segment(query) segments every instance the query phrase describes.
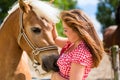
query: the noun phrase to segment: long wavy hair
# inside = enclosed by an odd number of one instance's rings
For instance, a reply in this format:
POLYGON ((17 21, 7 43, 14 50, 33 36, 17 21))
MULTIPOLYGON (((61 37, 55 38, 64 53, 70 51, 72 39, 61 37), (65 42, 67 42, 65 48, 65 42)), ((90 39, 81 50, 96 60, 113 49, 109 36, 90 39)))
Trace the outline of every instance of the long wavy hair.
POLYGON ((83 11, 82 11, 78 9, 75 9, 67 11, 62 11, 60 15, 61 20, 65 22, 68 26, 78 33, 78 34, 82 39, 83 40, 84 40, 90 49, 92 56, 93 62, 93 66, 91 67, 97 67, 99 64, 102 58, 104 51, 103 44, 101 40, 99 38, 95 30, 94 26, 90 20, 83 11))

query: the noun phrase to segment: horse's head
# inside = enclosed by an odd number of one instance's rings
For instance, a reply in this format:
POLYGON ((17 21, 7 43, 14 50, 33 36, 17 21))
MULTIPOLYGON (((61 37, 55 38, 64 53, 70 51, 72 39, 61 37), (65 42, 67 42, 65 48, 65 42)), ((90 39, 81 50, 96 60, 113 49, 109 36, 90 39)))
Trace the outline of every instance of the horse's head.
POLYGON ((58 57, 58 52, 57 48, 53 39, 52 33, 53 25, 54 24, 58 21, 57 16, 56 9, 55 9, 48 4, 40 1, 34 0, 27 3, 22 1, 23 0, 19 0, 20 12, 20 31, 18 39, 18 42, 22 49, 26 51, 32 60, 35 62, 37 61, 36 65, 37 64, 41 64, 43 69, 48 72, 51 70, 53 70, 55 71, 59 69, 56 66, 56 61, 58 57))

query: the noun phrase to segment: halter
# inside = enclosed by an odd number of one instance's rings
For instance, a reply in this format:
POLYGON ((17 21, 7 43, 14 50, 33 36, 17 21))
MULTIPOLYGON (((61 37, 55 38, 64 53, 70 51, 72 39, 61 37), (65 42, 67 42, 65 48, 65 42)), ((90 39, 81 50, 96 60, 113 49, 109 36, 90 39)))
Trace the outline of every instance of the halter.
POLYGON ((23 13, 24 15, 23 11, 20 10, 19 22, 20 28, 20 29, 18 37, 18 43, 20 46, 20 42, 22 35, 23 37, 29 46, 32 50, 33 58, 33 67, 36 68, 37 71, 40 71, 37 69, 37 65, 38 67, 40 65, 38 61, 36 59, 35 61, 35 56, 39 54, 40 54, 40 52, 52 50, 57 50, 59 49, 55 46, 50 46, 44 47, 38 48, 40 47, 35 47, 34 45, 30 40, 26 34, 24 29, 23 26, 23 13))

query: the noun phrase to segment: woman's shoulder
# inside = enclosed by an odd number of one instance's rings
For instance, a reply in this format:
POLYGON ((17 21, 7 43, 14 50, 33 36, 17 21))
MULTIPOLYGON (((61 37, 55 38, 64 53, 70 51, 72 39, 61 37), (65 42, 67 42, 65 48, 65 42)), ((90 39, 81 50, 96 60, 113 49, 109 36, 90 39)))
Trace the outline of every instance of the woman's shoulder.
POLYGON ((92 64, 92 55, 90 51, 85 42, 81 42, 78 46, 77 50, 76 48, 75 50, 72 54, 72 62, 79 63, 82 65, 87 66, 91 66, 92 64))
POLYGON ((80 51, 90 52, 90 50, 86 43, 84 42, 86 41, 80 41, 79 45, 78 46, 77 50, 80 51))

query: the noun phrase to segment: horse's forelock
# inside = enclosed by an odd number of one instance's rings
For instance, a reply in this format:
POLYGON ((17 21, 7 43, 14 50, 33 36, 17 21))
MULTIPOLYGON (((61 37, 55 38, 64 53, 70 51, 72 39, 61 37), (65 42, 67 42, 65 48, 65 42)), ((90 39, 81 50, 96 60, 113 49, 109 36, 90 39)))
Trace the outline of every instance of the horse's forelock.
POLYGON ((30 7, 31 5, 34 12, 35 12, 38 18, 42 17, 51 22, 55 23, 59 22, 58 15, 59 17, 59 10, 51 5, 45 2, 36 0, 30 0, 29 3, 30 7))

